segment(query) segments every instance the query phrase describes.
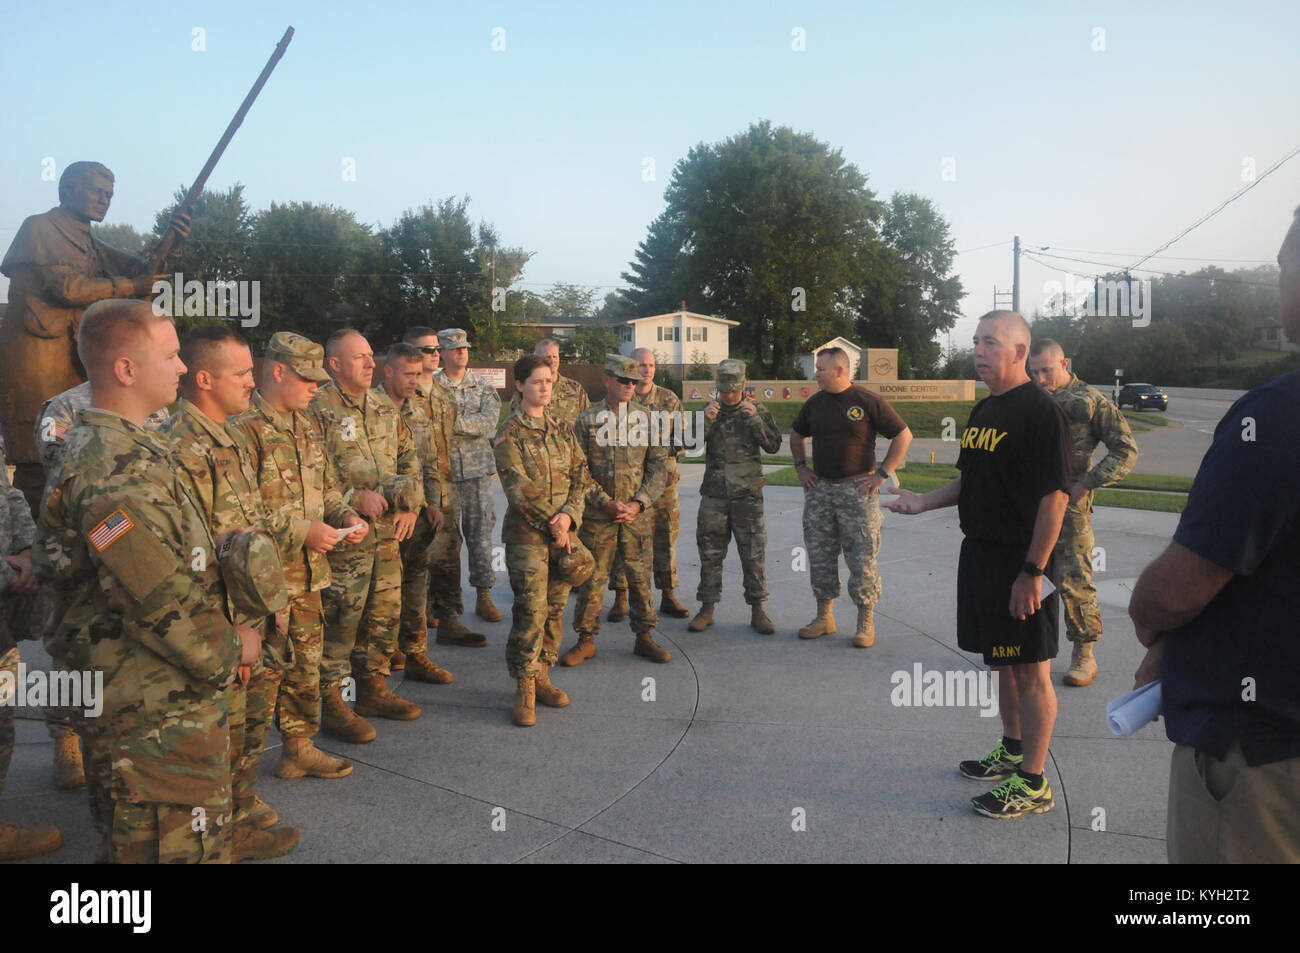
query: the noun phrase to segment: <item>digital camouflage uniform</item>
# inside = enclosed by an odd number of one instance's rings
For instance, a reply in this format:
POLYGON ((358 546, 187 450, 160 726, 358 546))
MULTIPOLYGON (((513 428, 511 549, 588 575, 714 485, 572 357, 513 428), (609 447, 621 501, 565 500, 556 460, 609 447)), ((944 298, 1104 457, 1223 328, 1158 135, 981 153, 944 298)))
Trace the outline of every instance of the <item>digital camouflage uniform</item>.
MULTIPOLYGON (((14 594, 6 591, 19 575, 2 557, 15 555, 32 547, 36 532, 36 528, 23 493, 11 485, 0 456, 0 672, 8 672, 16 683, 20 658, 17 643, 20 639, 34 637, 30 625, 34 594, 14 594)), ((15 707, 4 698, 5 687, 0 682, 0 793, 3 789, 14 746, 15 707)))
POLYGON ((428 619, 458 619, 464 612, 461 578, 461 555, 460 510, 452 475, 450 446, 454 437, 456 406, 454 397, 435 377, 427 391, 418 387, 416 396, 425 403, 436 453, 443 496, 440 506, 444 515, 443 525, 436 533, 429 554, 428 619))
MULTIPOLYGON (((557 379, 553 385, 551 400, 546 406, 546 413, 566 429, 572 430, 579 414, 589 406, 591 402, 584 387, 576 380, 557 374, 557 379)), ((523 406, 521 396, 517 390, 511 399, 508 410, 511 415, 516 412, 523 406)))
MULTIPOLYGON (((271 516, 260 494, 258 477, 242 434, 225 423, 213 420, 184 398, 164 431, 170 440, 173 457, 214 540, 231 530, 259 531, 275 539, 271 516)), ((282 673, 292 665, 292 648, 286 634, 278 631, 273 617, 248 615, 236 609, 233 622, 259 630, 263 637, 262 653, 252 667, 247 687, 236 683, 229 696, 230 730, 232 761, 232 795, 236 824, 244 820, 254 804, 256 774, 269 733, 282 673)), ((287 593, 275 592, 275 609, 287 607, 287 593)), ((284 579, 282 565, 278 579, 284 579)))
POLYGON ((262 498, 271 514, 272 528, 281 555, 289 600, 288 636, 293 648, 293 665, 283 673, 278 693, 279 727, 285 738, 312 738, 319 730, 321 702, 320 675, 324 637, 322 594, 332 579, 327 555, 306 549, 305 540, 313 522, 325 522, 337 528, 356 513, 343 502, 340 484, 324 451, 324 440, 315 419, 302 412, 283 413, 270 406, 258 391, 253 394, 249 410, 230 421, 245 438, 262 498))
MULTIPOLYGON (((428 623, 427 608, 429 584, 430 551, 435 539, 435 532, 422 509, 418 515, 412 535, 399 546, 403 570, 399 635, 399 647, 406 655, 428 655, 428 623)), ((442 507, 444 494, 433 424, 426 410, 428 403, 417 394, 402 401, 398 409, 412 434, 421 471, 425 504, 442 507)), ((381 384, 377 390, 387 393, 381 384)))
POLYGON ((762 452, 775 453, 780 447, 782 435, 771 412, 763 405, 755 402, 756 412, 750 417, 742 416, 740 405, 730 406, 720 401, 717 418, 705 420, 706 466, 703 478, 696 535, 701 564, 697 601, 706 604, 718 604, 722 591, 722 568, 732 534, 735 538, 743 572, 745 602, 758 606, 768 599, 765 568, 766 530, 763 495, 762 452))
MULTIPOLYGON (((452 477, 461 516, 461 529, 469 556, 470 584, 477 589, 487 589, 493 586, 492 553, 492 536, 496 521, 492 498, 492 478, 496 471, 491 439, 497 428, 500 415, 500 400, 494 388, 467 369, 460 382, 450 380, 443 369, 436 372, 434 378, 452 397, 456 407, 453 434, 449 448, 452 477)), ((445 332, 439 332, 440 344, 446 346, 445 332)))
POLYGON ((397 647, 401 610, 401 558, 393 521, 398 512, 420 511, 424 503, 421 474, 413 435, 388 396, 372 388, 359 398, 348 396, 334 381, 321 386, 309 406, 324 434, 325 444, 341 482, 351 493, 365 488, 382 494, 390 508, 372 523, 371 532, 358 543, 340 543, 328 555, 332 578, 323 598, 326 632, 321 680, 322 692, 337 688, 350 670, 353 675, 389 675, 389 659, 397 647))
MULTIPOLYGON (((45 480, 41 501, 43 503, 60 480, 66 435, 76 423, 78 411, 90 407, 91 391, 89 382, 83 382, 46 400, 37 415, 34 438, 45 480)), ((52 738, 57 741, 75 733, 72 726, 72 713, 66 710, 51 707, 46 709, 45 716, 47 728, 52 738)), ((166 424, 170 415, 164 407, 150 416, 145 422, 146 428, 158 431, 166 424)), ((33 515, 40 514, 38 508, 33 515)), ((106 774, 100 774, 106 781, 106 774)))
POLYGON ((59 624, 50 637, 51 651, 73 671, 103 672, 103 714, 83 722, 83 736, 97 760, 110 765, 111 856, 119 862, 228 862, 231 809, 230 743, 226 704, 241 656, 241 640, 230 619, 223 573, 235 577, 244 570, 235 562, 221 566, 209 530, 160 437, 114 413, 88 408, 68 435, 63 477, 43 509, 34 561, 56 594, 59 624))
POLYGON ((596 564, 578 534, 590 481, 586 459, 572 431, 546 412, 541 419, 529 418, 521 407, 503 422, 494 441, 496 465, 509 505, 501 528, 513 598, 512 625, 505 653, 510 676, 517 679, 540 674, 557 663, 562 633, 562 615, 572 587, 587 582, 596 564), (549 521, 562 512, 574 521, 570 531, 573 553, 552 546, 549 521))
POLYGON ((1094 540, 1091 524, 1092 490, 1122 480, 1136 464, 1138 450, 1127 421, 1107 397, 1072 374, 1069 383, 1051 394, 1061 407, 1069 424, 1073 452, 1071 456, 1071 483, 1080 482, 1090 492, 1080 503, 1067 506, 1055 552, 1061 575, 1059 589, 1063 597, 1067 636, 1073 643, 1097 642, 1102 632, 1100 612, 1092 579, 1092 556, 1094 540), (1099 443, 1104 443, 1109 452, 1095 467, 1091 466, 1092 455, 1099 443))
POLYGON ((667 485, 669 450, 661 446, 649 446, 649 439, 628 440, 627 423, 644 418, 648 430, 649 418, 646 408, 632 400, 615 414, 603 398, 581 414, 574 428, 578 442, 585 455, 593 482, 589 489, 579 536, 596 561, 593 575, 578 591, 574 615, 574 629, 581 635, 596 636, 600 631, 601 597, 616 555, 622 556, 627 573, 631 627, 634 633, 650 632, 659 620, 651 599, 651 579, 653 524, 652 508, 667 485), (622 502, 638 501, 645 507, 632 523, 614 523, 601 507, 610 499, 622 502))
MULTIPOLYGON (((667 458, 668 479, 666 488, 652 508, 653 530, 652 540, 654 585, 661 590, 674 591, 679 584, 676 555, 676 544, 680 527, 680 512, 677 485, 680 479, 677 456, 678 448, 671 446, 667 458)), ((653 413, 672 412, 679 421, 683 409, 681 401, 673 391, 654 384, 650 393, 644 396, 635 392, 632 399, 653 413)), ((617 558, 611 573, 609 589, 627 589, 625 573, 621 560, 617 558)), ((672 418, 668 418, 658 437, 661 445, 670 446, 672 437, 672 418)))

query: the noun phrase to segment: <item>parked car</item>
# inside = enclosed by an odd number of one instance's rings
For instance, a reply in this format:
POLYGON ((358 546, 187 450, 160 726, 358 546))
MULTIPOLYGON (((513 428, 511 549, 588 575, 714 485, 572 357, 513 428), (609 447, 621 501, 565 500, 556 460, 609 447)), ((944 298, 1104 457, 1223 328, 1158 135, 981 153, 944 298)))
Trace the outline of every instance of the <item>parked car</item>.
POLYGON ((1161 389, 1148 383, 1133 383, 1124 386, 1120 392, 1117 404, 1121 409, 1127 404, 1132 406, 1134 410, 1157 409, 1167 412, 1168 402, 1168 395, 1161 389))

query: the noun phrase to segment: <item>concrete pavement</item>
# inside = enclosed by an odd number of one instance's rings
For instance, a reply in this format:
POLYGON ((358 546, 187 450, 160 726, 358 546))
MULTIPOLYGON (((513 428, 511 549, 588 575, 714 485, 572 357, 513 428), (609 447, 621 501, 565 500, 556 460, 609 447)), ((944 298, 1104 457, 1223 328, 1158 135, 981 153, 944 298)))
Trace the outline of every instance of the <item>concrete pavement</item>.
MULTIPOLYGON (((1051 813, 1003 823, 974 815, 967 801, 988 788, 958 776, 957 761, 985 755, 1000 734, 998 718, 981 717, 978 707, 895 706, 899 673, 979 670, 981 664, 955 647, 955 569, 960 538, 955 509, 911 517, 885 513, 876 647, 864 651, 849 647, 855 610, 846 596, 834 606, 840 634, 802 643, 793 633, 813 615, 814 603, 802 557, 802 490, 767 488, 769 610, 779 633, 764 638, 749 629, 734 550, 725 567, 725 593, 714 628, 693 635, 682 620, 661 620, 661 641, 675 656, 668 666, 634 657, 628 623, 604 624, 596 658, 575 669, 556 668, 553 679, 573 697, 567 710, 539 708, 537 728, 515 729, 508 714, 514 686, 503 663, 511 596, 503 570, 493 592, 506 620, 475 627, 489 636, 487 649, 434 648, 432 657, 457 675, 448 687, 391 681, 425 710, 417 722, 377 722, 378 740, 357 747, 320 739, 322 746, 358 764, 347 779, 283 781, 273 776, 281 739, 273 732, 258 791, 303 838, 285 863, 412 862, 1163 862, 1168 761, 1172 747, 1157 723, 1126 740, 1114 739, 1104 725, 1105 702, 1129 689, 1142 652, 1122 606, 1127 586, 1168 541, 1177 520, 1174 515, 1104 508, 1096 512, 1096 536, 1105 553, 1105 637, 1098 650, 1101 673, 1088 689, 1061 687, 1070 654, 1066 642, 1053 668, 1061 708, 1047 766, 1057 805, 1051 813)), ((24 825, 58 824, 66 845, 45 862, 89 862, 94 848, 84 793, 55 793, 49 781, 52 744, 36 712, 19 710, 17 750, 0 806, 0 818, 24 825)), ((693 535, 701 467, 685 467, 681 495, 683 533, 678 546, 682 601, 694 610, 698 560, 693 535)), ((38 643, 23 642, 27 664, 49 664, 38 643)))

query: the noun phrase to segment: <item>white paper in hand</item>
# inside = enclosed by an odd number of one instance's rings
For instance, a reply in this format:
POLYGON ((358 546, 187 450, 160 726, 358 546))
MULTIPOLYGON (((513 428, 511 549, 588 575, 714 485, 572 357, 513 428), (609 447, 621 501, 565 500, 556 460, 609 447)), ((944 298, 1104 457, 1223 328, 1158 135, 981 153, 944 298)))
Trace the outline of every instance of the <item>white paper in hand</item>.
POLYGON ((1116 737, 1128 737, 1147 723, 1156 719, 1162 713, 1162 701, 1161 682, 1157 680, 1112 700, 1107 705, 1107 725, 1116 737))

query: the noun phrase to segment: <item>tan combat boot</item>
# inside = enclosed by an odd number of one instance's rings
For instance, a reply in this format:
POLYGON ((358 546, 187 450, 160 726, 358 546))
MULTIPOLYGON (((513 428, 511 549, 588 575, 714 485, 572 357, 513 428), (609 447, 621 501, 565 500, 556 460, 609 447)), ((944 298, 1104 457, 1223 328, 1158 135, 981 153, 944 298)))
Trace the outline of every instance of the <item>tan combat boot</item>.
POLYGON ((425 654, 412 654, 407 657, 406 677, 419 681, 435 684, 450 684, 454 679, 453 673, 435 664, 425 654))
POLYGON ((479 633, 473 632, 467 628, 456 618, 450 617, 439 620, 440 624, 436 626, 436 644, 469 647, 484 647, 487 643, 486 637, 479 633))
POLYGON ((500 612, 492 601, 490 588, 478 588, 475 612, 480 618, 492 623, 500 622, 502 617, 500 612))
POLYGON ((634 649, 635 654, 656 663, 668 663, 671 659, 671 654, 666 650, 656 644, 653 639, 650 632, 636 634, 636 643, 634 649))
POLYGON ((561 659, 561 664, 567 667, 576 667, 597 654, 593 636, 586 634, 579 634, 579 640, 561 659))
POLYGON ((275 826, 279 820, 277 812, 258 796, 255 794, 253 805, 248 812, 248 821, 261 830, 265 830, 275 826))
POLYGON ((607 621, 616 622, 624 621, 627 617, 628 611, 628 595, 626 589, 615 589, 615 602, 607 616, 607 621))
POLYGON ((549 707, 560 708, 567 707, 570 703, 569 696, 561 689, 553 685, 549 678, 549 665, 540 662, 542 668, 535 677, 535 697, 536 701, 549 707))
POLYGON ((55 739, 54 756, 52 770, 53 783, 56 789, 66 791, 84 788, 86 783, 78 736, 69 732, 55 739))
POLYGON ((1081 687, 1089 685, 1095 678, 1099 670, 1093 652, 1093 642, 1073 642, 1071 666, 1063 681, 1066 685, 1081 687))
POLYGON ((368 673, 358 678, 357 698, 355 706, 357 714, 375 717, 381 717, 393 720, 415 720, 421 716, 421 710, 418 705, 394 694, 388 687, 386 678, 380 674, 368 673))
POLYGON ((260 830, 252 824, 246 822, 235 825, 232 848, 232 861, 236 863, 247 860, 263 860, 282 856, 293 850, 299 842, 299 833, 296 828, 284 827, 271 830, 260 830))
POLYGON ((340 740, 352 743, 364 743, 373 740, 377 733, 371 724, 353 712, 343 700, 340 687, 322 690, 320 729, 325 733, 340 740))
POLYGON ((857 630, 852 641, 852 646, 864 648, 874 646, 875 634, 873 620, 873 605, 858 606, 857 630))
POLYGON ((56 828, 50 827, 27 830, 8 823, 0 822, 0 861, 22 860, 43 855, 58 849, 63 845, 60 831, 56 828))
POLYGON ((694 632, 700 632, 713 625, 715 604, 711 603, 704 603, 696 615, 688 625, 688 630, 694 632))
POLYGON ((763 603, 756 603, 752 605, 751 616, 751 627, 755 629, 758 633, 766 635, 774 634, 775 630, 775 626, 765 611, 763 603))
POLYGON ((535 677, 530 676, 517 679, 517 689, 512 711, 512 721, 514 725, 522 727, 530 727, 536 725, 535 702, 535 677))
POLYGON ((681 618, 685 618, 690 615, 689 611, 676 599, 674 592, 670 588, 662 591, 661 603, 659 609, 660 612, 672 617, 681 618))
MULTIPOLYGON (((314 777, 328 779, 342 778, 352 773, 354 767, 352 763, 343 759, 336 758, 318 749, 309 737, 285 738, 277 774, 279 778, 292 779, 306 777, 314 777)), ((275 819, 268 824, 257 824, 263 828, 274 826, 275 819)), ((255 812, 250 812, 250 816, 257 817, 255 812)))
POLYGON ((798 638, 803 639, 814 639, 826 634, 835 634, 836 626, 832 611, 833 600, 818 600, 817 614, 810 623, 798 631, 798 638))
POLYGON ((403 671, 406 666, 406 655, 402 650, 398 649, 390 657, 390 671, 403 671))

